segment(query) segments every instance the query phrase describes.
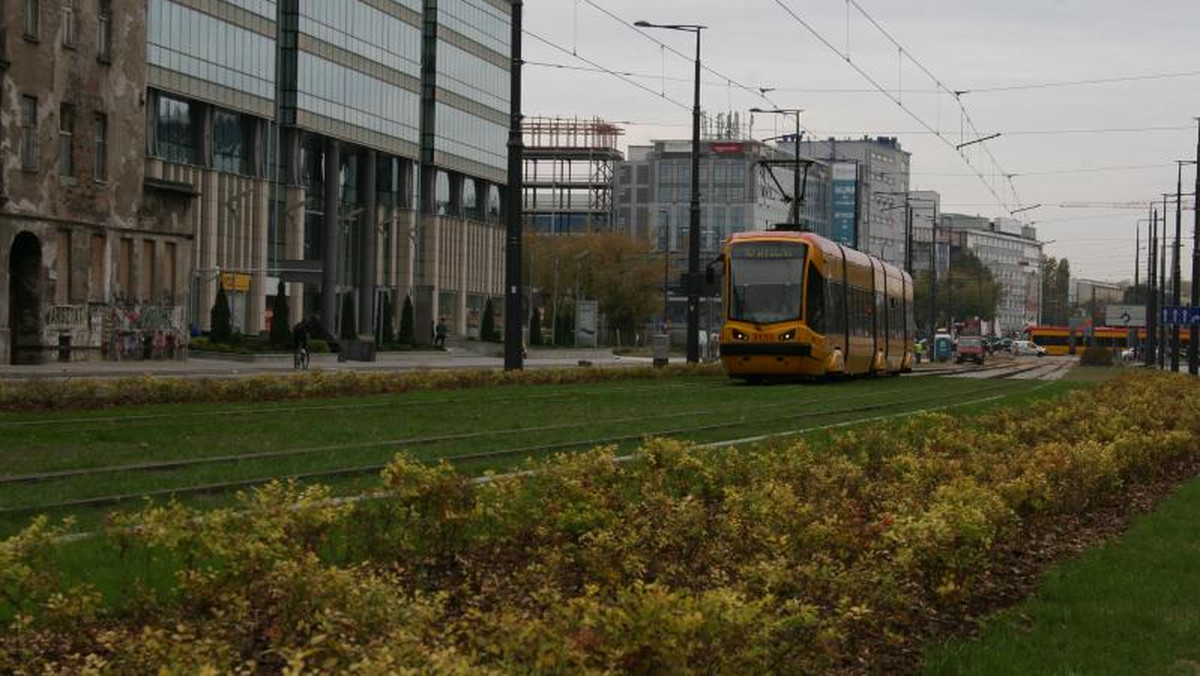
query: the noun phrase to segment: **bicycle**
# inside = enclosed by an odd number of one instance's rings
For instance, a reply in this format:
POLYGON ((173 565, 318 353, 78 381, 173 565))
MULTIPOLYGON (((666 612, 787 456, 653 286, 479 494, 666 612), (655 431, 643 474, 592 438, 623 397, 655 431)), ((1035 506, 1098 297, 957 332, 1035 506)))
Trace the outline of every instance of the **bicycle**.
POLYGON ((310 358, 308 349, 306 345, 298 345, 293 356, 294 361, 293 365, 294 369, 302 369, 307 370, 309 367, 310 358))

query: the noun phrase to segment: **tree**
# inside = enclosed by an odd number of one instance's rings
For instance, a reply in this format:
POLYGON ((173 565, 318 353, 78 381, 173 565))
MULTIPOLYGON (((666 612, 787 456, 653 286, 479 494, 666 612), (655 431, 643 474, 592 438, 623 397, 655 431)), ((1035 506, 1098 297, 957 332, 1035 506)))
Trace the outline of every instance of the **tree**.
POLYGON ((232 337, 232 330, 230 308, 223 286, 220 286, 210 314, 210 337, 213 343, 229 343, 232 337))
POLYGON ((1059 260, 1052 257, 1043 260, 1042 271, 1042 323, 1047 325, 1062 326, 1067 325, 1071 314, 1069 305, 1070 271, 1069 261, 1065 259, 1059 260))
POLYGON ((291 342, 290 314, 288 301, 285 291, 284 281, 280 280, 277 287, 277 291, 272 304, 272 316, 269 341, 272 347, 278 349, 287 347, 291 342))
POLYGON ((492 300, 490 296, 486 301, 481 323, 480 332, 480 340, 487 342, 499 342, 499 337, 496 335, 494 311, 492 300))
MULTIPOLYGON (((990 272, 970 250, 952 249, 951 254, 950 276, 938 276, 937 285, 937 325, 945 327, 951 318, 958 321, 975 317, 985 320, 994 320, 1002 291, 990 272)), ((914 281, 914 317, 919 326, 926 324, 930 315, 930 274, 923 270, 914 281)))
POLYGON ((617 233, 594 233, 569 237, 531 234, 524 247, 526 269, 531 272, 531 284, 544 297, 552 298, 551 307, 558 306, 559 322, 574 316, 563 312, 563 306, 575 306, 571 299, 591 298, 598 301, 600 312, 606 317, 608 326, 628 335, 640 330, 661 307, 662 255, 652 255, 645 242, 628 235, 617 233))
POLYGON ((539 346, 543 345, 541 322, 540 317, 541 313, 539 308, 534 308, 530 318, 529 327, 529 334, 530 332, 529 343, 532 346, 539 346))
POLYGON ((396 337, 394 327, 394 316, 393 305, 390 295, 383 295, 382 325, 380 331, 380 342, 385 345, 393 345, 396 341, 396 337))
POLYGON ((357 329, 353 294, 349 293, 343 294, 342 311, 340 330, 340 338, 347 340, 354 340, 357 336, 357 329))
POLYGON ((412 303, 411 296, 406 296, 402 311, 400 324, 399 343, 416 346, 414 328, 414 308, 412 303))
POLYGON ((556 345, 563 345, 574 344, 574 321, 575 313, 573 305, 568 308, 565 304, 558 311, 553 329, 554 341, 556 345))

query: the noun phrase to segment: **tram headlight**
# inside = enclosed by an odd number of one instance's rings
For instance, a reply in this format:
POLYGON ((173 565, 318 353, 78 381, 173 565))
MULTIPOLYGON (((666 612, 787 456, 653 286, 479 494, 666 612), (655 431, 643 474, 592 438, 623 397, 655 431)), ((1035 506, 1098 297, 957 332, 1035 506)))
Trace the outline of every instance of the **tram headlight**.
POLYGON ((743 332, 737 329, 732 329, 732 335, 734 340, 743 341, 747 340, 747 335, 743 332))
POLYGON ((790 341, 795 339, 796 333, 796 329, 790 329, 779 336, 779 341, 790 341))

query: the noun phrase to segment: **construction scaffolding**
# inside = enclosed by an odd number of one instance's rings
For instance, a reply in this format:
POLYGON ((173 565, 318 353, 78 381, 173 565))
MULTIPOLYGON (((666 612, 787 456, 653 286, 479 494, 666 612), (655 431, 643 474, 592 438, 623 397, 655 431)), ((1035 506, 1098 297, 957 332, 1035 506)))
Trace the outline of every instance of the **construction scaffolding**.
POLYGON ((524 155, 524 212, 528 223, 539 232, 557 234, 574 234, 610 230, 614 222, 613 213, 614 167, 623 158, 616 144, 625 131, 614 124, 598 119, 533 117, 525 120, 523 125, 524 155))

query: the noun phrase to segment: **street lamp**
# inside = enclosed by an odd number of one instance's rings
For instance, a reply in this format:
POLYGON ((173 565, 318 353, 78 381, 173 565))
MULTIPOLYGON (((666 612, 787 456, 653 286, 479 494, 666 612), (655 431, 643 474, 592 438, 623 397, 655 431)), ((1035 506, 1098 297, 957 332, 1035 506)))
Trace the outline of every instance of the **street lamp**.
POLYGON ((753 113, 765 113, 795 116, 795 131, 794 144, 795 162, 793 188, 793 197, 790 212, 790 221, 796 228, 800 230, 801 169, 802 171, 801 152, 801 115, 804 109, 792 108, 786 108, 766 109, 755 107, 749 110, 753 113))
POLYGON ((708 27, 694 24, 655 24, 645 21, 638 21, 633 24, 640 28, 656 28, 696 33, 696 51, 694 65, 694 102, 692 114, 692 150, 691 173, 692 185, 690 209, 687 291, 688 295, 687 314, 687 361, 694 364, 699 362, 699 276, 700 212, 699 187, 700 124, 701 31, 708 27))

